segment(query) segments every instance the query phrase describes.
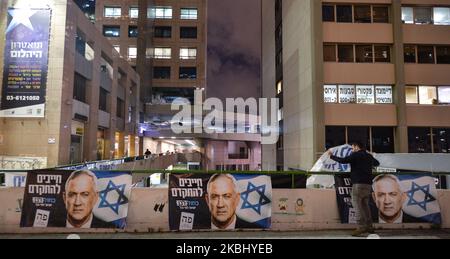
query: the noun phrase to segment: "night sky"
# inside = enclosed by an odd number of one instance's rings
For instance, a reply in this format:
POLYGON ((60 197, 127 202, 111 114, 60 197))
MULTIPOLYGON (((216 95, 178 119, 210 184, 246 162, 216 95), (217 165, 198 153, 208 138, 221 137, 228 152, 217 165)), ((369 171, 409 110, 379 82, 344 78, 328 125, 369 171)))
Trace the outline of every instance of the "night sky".
POLYGON ((260 75, 261 40, 260 13, 260 0, 208 0, 208 32, 207 89, 207 97, 231 98, 241 97, 245 98, 252 97, 260 97, 260 90, 261 86, 260 75))

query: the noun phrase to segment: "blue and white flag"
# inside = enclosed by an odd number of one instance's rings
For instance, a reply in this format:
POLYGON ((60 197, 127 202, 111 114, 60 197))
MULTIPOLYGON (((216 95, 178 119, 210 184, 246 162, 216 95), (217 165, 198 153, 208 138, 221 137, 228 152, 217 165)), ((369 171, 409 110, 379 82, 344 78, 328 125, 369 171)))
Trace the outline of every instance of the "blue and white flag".
POLYGON ((132 175, 128 172, 94 172, 98 179, 97 184, 99 195, 98 201, 94 208, 93 214, 101 220, 114 224, 118 228, 122 229, 126 227, 126 220, 128 213, 128 207, 131 195, 132 175))
POLYGON ((441 216, 441 211, 438 200, 438 196, 435 182, 435 178, 428 175, 420 174, 422 175, 399 175, 398 177, 401 183, 403 190, 406 194, 407 198, 403 206, 404 213, 418 219, 423 222, 428 222, 436 224, 441 224, 442 221, 441 216))
POLYGON ((233 175, 237 182, 238 188, 240 195, 240 201, 236 213, 238 217, 246 221, 257 225, 262 228, 266 229, 271 227, 272 203, 272 185, 270 176, 264 175, 233 175))

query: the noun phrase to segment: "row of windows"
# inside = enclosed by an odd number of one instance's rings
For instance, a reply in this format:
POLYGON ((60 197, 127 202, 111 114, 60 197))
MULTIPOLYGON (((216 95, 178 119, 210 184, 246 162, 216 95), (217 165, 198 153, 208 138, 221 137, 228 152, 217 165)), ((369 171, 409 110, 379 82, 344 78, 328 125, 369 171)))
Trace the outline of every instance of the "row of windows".
POLYGON ((441 128, 419 127, 412 127, 408 129, 408 133, 409 153, 450 153, 450 128, 441 128))
POLYGON ((324 103, 335 103, 348 104, 352 103, 363 104, 393 104, 393 91, 392 86, 385 86, 363 85, 324 85, 324 103))
POLYGON ((438 46, 416 45, 404 45, 404 57, 405 63, 412 63, 433 64, 450 64, 450 46, 438 46))
MULTIPOLYGON (((155 19, 173 19, 173 11, 172 7, 154 7, 148 9, 147 17, 155 19)), ((198 8, 180 8, 180 19, 185 20, 198 20, 198 8)), ((104 7, 104 17, 111 18, 118 18, 122 17, 122 8, 115 6, 111 6, 107 7, 104 7)), ((139 7, 129 7, 129 18, 136 19, 139 17, 139 7)))
MULTIPOLYGON (((180 39, 197 39, 197 27, 180 27, 180 39)), ((104 25, 103 28, 103 35, 106 37, 120 37, 121 30, 120 26, 112 25, 104 25)), ((162 38, 172 38, 172 32, 171 27, 159 27, 154 30, 155 37, 162 38)), ((128 37, 133 38, 138 37, 138 26, 128 26, 128 37)))
MULTIPOLYGON (((179 70, 179 79, 197 79, 197 68, 195 67, 180 67, 179 70)), ((170 79, 171 77, 171 67, 154 67, 153 70, 153 78, 156 79, 170 79)))
POLYGON ((442 104, 450 104, 450 86, 406 86, 406 103, 411 104, 437 105, 442 104))
MULTIPOLYGON (((171 48, 161 47, 150 48, 147 54, 148 58, 161 59, 171 59, 172 57, 172 50, 171 48)), ((183 60, 196 59, 197 55, 197 49, 195 48, 180 48, 179 57, 179 58, 183 60)))
POLYGON ((359 44, 358 44, 324 44, 324 62, 339 62, 346 63, 350 62, 365 63, 382 62, 387 63, 391 62, 391 47, 388 45, 359 44))
POLYGON ((351 4, 331 5, 327 4, 322 6, 323 14, 322 18, 324 22, 354 23, 389 23, 390 19, 389 8, 388 6, 370 5, 349 5, 351 4))
POLYGON ((403 23, 408 24, 424 24, 445 25, 450 25, 450 7, 402 7, 402 19, 403 23))

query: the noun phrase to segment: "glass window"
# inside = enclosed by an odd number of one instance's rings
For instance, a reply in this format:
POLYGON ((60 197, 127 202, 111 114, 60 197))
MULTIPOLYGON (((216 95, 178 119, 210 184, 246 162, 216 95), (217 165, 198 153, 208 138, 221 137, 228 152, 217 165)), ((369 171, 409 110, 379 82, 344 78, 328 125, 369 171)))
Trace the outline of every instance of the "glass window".
POLYGON ((327 62, 336 62, 336 45, 332 44, 328 45, 329 44, 325 44, 324 47, 324 61, 327 62))
POLYGON ((395 153, 394 136, 394 129, 391 127, 372 127, 372 151, 376 153, 395 153))
POLYGON ((339 103, 346 104, 351 103, 355 103, 355 86, 351 85, 339 85, 339 103))
POLYGON ((438 91, 439 101, 440 104, 450 104, 450 86, 440 86, 442 87, 438 87, 438 91))
POLYGON ((342 126, 326 126, 326 148, 327 150, 331 148, 343 145, 347 143, 346 140, 346 127, 342 126))
POLYGON ((149 8, 149 12, 147 16, 152 19, 172 19, 172 13, 173 15, 172 7, 152 7, 154 8, 149 8))
POLYGON ((279 81, 277 84, 277 89, 276 87, 277 93, 277 95, 282 93, 283 91, 283 81, 279 81))
POLYGON ((130 7, 129 10, 129 17, 135 19, 137 19, 139 16, 139 8, 137 7, 130 7))
POLYGON ((195 67, 180 67, 179 72, 179 79, 197 79, 197 68, 195 67))
POLYGON ((433 22, 432 17, 433 13, 432 12, 432 8, 428 7, 417 7, 415 8, 414 9, 414 20, 415 24, 432 24, 433 22))
POLYGON ((434 150, 434 153, 450 153, 450 129, 448 128, 443 128, 441 129, 433 129, 434 150))
POLYGON ((105 7, 104 10, 104 17, 110 17, 114 18, 121 17, 121 7, 105 7))
POLYGON ((153 52, 151 56, 152 57, 156 59, 171 59, 171 48, 158 48, 158 47, 153 49, 153 52))
POLYGON ((197 49, 195 48, 180 48, 180 59, 196 59, 197 55, 197 49))
POLYGON ((429 104, 429 105, 438 103, 437 102, 437 96, 436 87, 432 86, 419 86, 419 104, 429 104))
POLYGON ((154 37, 157 38, 171 38, 172 36, 172 28, 169 26, 155 26, 154 29, 154 37))
POLYGON ((108 91, 100 87, 99 105, 99 110, 106 111, 104 112, 109 112, 107 108, 108 91))
POLYGON ((369 149, 370 151, 370 128, 368 127, 348 127, 348 143, 357 142, 364 144, 368 151, 369 149))
POLYGON ((409 149, 409 153, 432 153, 430 128, 419 128, 411 127, 413 128, 408 128, 408 137, 409 149))
POLYGON ((193 20, 197 20, 198 18, 198 12, 197 8, 181 8, 181 13, 180 18, 182 19, 193 20))
POLYGON ((106 37, 120 37, 120 26, 103 26, 103 35, 106 37))
POLYGON ((388 18, 390 17, 389 12, 389 7, 387 6, 373 6, 373 22, 376 23, 389 23, 390 19, 388 18))
POLYGON ((373 63, 373 52, 372 45, 357 45, 355 46, 356 62, 361 63, 373 63))
POLYGON ((369 5, 356 5, 358 6, 354 6, 354 22, 357 23, 371 23, 371 6, 369 5))
POLYGON ((434 58, 434 47, 432 46, 419 46, 417 47, 418 59, 418 63, 427 64, 433 64, 435 63, 434 58))
POLYGON ((324 102, 327 103, 337 103, 338 100, 337 87, 336 85, 324 85, 324 102))
POLYGON ((196 39, 197 37, 197 27, 181 27, 180 30, 180 38, 189 39, 196 39))
POLYGON ((376 103, 379 104, 392 104, 393 102, 393 91, 392 86, 377 86, 375 87, 376 99, 376 103))
POLYGON ((406 86, 405 90, 406 92, 406 103, 409 104, 418 104, 418 88, 415 86, 406 86))
POLYGON ((326 22, 334 22, 335 20, 335 10, 334 5, 323 5, 322 8, 323 21, 326 22))
POLYGON ((128 33, 128 37, 133 38, 139 37, 138 36, 138 27, 136 26, 129 26, 128 33))
POLYGON ((433 7, 434 17, 434 24, 439 25, 450 25, 450 8, 439 7, 435 7, 434 9, 433 7))
POLYGON ((74 78, 73 98, 74 99, 84 103, 86 103, 86 97, 87 79, 81 75, 77 73, 75 73, 74 78))
POLYGON ((402 19, 403 23, 408 24, 414 24, 414 11, 413 7, 402 7, 402 19))
POLYGON ((129 47, 128 50, 128 58, 133 59, 135 59, 137 56, 137 47, 129 47))
POLYGON ((404 48, 404 59, 405 63, 416 63, 416 46, 412 45, 405 45, 404 48))
POLYGON ((437 64, 450 64, 450 46, 440 46, 436 47, 436 52, 437 64))
POLYGON ((171 75, 171 68, 169 67, 154 67, 153 72, 153 78, 156 79, 170 79, 171 75))
POLYGON ((372 85, 357 85, 356 88, 357 103, 360 104, 373 104, 375 101, 374 86, 372 85))
POLYGON ((352 16, 353 18, 352 10, 352 6, 350 5, 337 5, 336 8, 337 18, 337 22, 344 23, 352 23, 353 21, 352 16))
POLYGON ((118 98, 117 99, 116 116, 119 118, 124 118, 125 112, 125 103, 122 99, 118 98))
POLYGON ((375 62, 380 62, 389 63, 391 62, 390 47, 391 46, 379 46, 375 45, 374 50, 375 48, 375 62))
POLYGON ((345 62, 354 62, 354 56, 353 49, 353 45, 338 45, 338 62, 344 63, 345 62))
POLYGON ((120 54, 120 45, 113 45, 114 49, 120 54))

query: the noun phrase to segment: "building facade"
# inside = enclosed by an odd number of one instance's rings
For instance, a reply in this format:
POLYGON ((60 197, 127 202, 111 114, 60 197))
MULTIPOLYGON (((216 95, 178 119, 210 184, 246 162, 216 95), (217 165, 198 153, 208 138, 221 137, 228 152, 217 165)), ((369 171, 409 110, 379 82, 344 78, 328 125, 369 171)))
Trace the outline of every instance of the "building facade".
MULTIPOLYGON (((72 0, 30 1, 11 0, 1 2, 0 21, 0 31, 6 32, 1 34, 0 47, 0 67, 9 73, 0 73, 0 82, 7 82, 2 84, 2 97, 14 87, 13 80, 27 81, 42 76, 41 87, 45 108, 41 116, 16 116, 14 112, 3 111, 0 126, 0 134, 2 138, 0 145, 0 155, 11 157, 32 157, 41 158, 47 162, 40 167, 47 167, 120 157, 137 155, 139 148, 138 130, 139 112, 140 78, 124 58, 123 60, 111 44, 84 15, 72 0), (33 75, 27 79, 24 70, 15 70, 12 75, 12 62, 25 68, 30 60, 13 59, 9 49, 12 35, 21 38, 20 34, 7 33, 15 27, 18 31, 37 30, 42 27, 32 25, 40 18, 42 10, 48 10, 49 19, 48 30, 48 50, 44 49, 44 57, 49 61, 42 64, 46 68, 37 75, 33 75), (17 12, 25 12, 30 17, 24 20, 15 20, 17 12)), ((28 89, 27 85, 22 86, 28 89)))
POLYGON ((371 151, 379 153, 450 153, 450 147, 450 76, 447 72, 450 68, 450 1, 381 0, 365 1, 321 1, 275 0, 263 2, 262 10, 263 42, 263 92, 265 97, 279 96, 282 100, 280 108, 282 135, 277 145, 263 146, 263 169, 274 169, 275 165, 280 169, 310 169, 317 158, 328 148, 355 141, 363 142, 371 151))

